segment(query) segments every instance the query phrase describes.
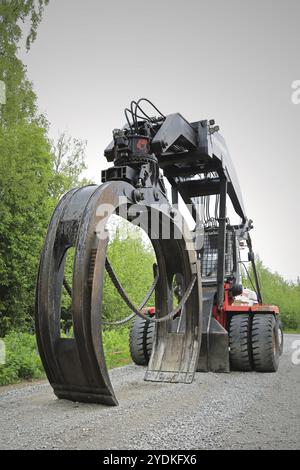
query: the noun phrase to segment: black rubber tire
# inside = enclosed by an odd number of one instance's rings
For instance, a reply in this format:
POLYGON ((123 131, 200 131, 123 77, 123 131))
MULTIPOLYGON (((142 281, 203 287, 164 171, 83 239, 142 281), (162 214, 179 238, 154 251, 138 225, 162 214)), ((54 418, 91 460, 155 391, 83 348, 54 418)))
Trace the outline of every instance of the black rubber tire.
POLYGON ((250 315, 246 314, 237 314, 232 316, 230 321, 229 328, 229 336, 230 358, 230 369, 238 371, 252 371, 253 369, 252 355, 251 344, 251 319, 250 315))
POLYGON ((273 314, 261 313, 263 314, 255 314, 253 318, 252 329, 252 347, 254 367, 257 372, 276 372, 279 364, 279 352, 278 323, 273 314))
POLYGON ((131 357, 134 363, 141 366, 144 366, 148 364, 151 353, 153 341, 153 337, 155 324, 153 322, 149 322, 137 316, 133 319, 130 330, 129 339, 129 344, 131 357))
POLYGON ((284 343, 283 328, 281 320, 278 320, 278 328, 279 346, 279 356, 281 356, 283 352, 284 343))
POLYGON ((148 326, 146 334, 146 347, 147 355, 148 359, 147 362, 148 364, 151 354, 152 350, 153 342, 155 327, 155 323, 153 322, 148 322, 148 326))

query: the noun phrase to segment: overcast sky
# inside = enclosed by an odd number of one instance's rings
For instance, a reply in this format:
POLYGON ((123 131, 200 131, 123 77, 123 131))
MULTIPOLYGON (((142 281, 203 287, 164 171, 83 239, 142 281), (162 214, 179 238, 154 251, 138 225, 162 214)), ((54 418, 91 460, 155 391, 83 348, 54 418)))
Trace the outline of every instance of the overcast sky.
POLYGON ((255 229, 252 234, 255 249, 268 267, 279 272, 287 279, 295 279, 300 273, 300 227, 299 216, 300 188, 300 158, 299 143, 300 105, 292 102, 292 83, 300 78, 300 0, 213 0, 150 0, 108 1, 84 0, 51 0, 38 31, 38 36, 29 53, 21 52, 21 56, 28 67, 28 76, 32 80, 39 99, 40 110, 46 114, 51 124, 51 135, 56 136, 59 131, 67 130, 72 136, 88 140, 88 176, 100 183, 100 170, 108 166, 102 152, 111 139, 112 129, 123 125, 123 109, 134 98, 149 97, 165 114, 180 111, 189 121, 214 118, 225 138, 238 173, 248 217, 254 219, 255 229))

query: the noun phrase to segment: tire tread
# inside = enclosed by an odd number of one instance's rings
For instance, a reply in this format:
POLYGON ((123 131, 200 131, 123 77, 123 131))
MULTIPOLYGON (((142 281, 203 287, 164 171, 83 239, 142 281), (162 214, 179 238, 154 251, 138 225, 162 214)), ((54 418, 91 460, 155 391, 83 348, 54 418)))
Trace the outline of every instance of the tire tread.
POLYGON ((273 314, 262 313, 264 314, 255 314, 253 319, 252 330, 252 344, 254 368, 259 372, 275 372, 278 368, 278 360, 279 356, 278 345, 278 331, 277 334, 277 350, 274 355, 273 346, 273 336, 274 328, 276 328, 276 321, 273 314))
POLYGON ((230 361, 231 369, 238 371, 249 371, 253 370, 252 358, 251 341, 251 319, 250 315, 246 314, 236 314, 231 317, 229 328, 230 361))

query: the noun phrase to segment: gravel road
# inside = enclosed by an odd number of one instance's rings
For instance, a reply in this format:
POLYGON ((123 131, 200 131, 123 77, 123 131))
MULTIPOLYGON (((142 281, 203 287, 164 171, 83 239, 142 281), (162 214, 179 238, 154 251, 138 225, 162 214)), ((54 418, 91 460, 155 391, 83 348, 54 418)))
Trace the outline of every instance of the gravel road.
POLYGON ((80 404, 57 399, 47 382, 0 389, 0 449, 174 449, 300 449, 300 365, 292 364, 293 341, 300 340, 300 335, 286 335, 284 352, 278 373, 270 374, 233 372, 229 374, 197 373, 192 385, 143 382, 144 368, 131 365, 115 369, 110 374, 120 403, 118 407, 105 407, 100 405, 80 404))

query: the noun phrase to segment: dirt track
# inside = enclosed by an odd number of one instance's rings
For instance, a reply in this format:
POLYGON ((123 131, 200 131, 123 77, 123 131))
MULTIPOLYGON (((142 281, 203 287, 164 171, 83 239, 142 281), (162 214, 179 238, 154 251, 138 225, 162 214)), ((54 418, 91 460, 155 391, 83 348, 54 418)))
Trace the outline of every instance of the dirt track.
POLYGON ((197 373, 192 385, 176 384, 158 384, 143 381, 144 369, 136 366, 126 366, 112 371, 111 376, 120 405, 116 407, 105 407, 98 405, 76 404, 56 398, 47 382, 19 387, 0 389, 0 449, 209 449, 213 448, 226 449, 296 449, 300 449, 300 365, 293 365, 291 359, 293 341, 300 340, 300 335, 285 335, 285 352, 281 359, 280 368, 277 374, 242 373, 233 372, 229 374, 197 373))

